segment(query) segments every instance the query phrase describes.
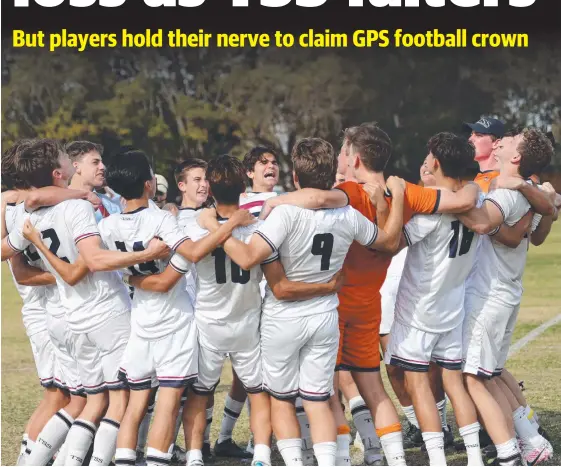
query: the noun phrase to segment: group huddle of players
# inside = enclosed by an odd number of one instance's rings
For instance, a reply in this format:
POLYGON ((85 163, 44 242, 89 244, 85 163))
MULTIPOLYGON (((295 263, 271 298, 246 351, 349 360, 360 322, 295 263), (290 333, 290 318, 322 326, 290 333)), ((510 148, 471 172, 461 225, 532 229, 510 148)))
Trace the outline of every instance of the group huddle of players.
POLYGON ((465 449, 469 465, 484 465, 483 457, 500 465, 536 465, 551 458, 553 450, 514 377, 504 368, 522 296, 521 282, 529 244, 543 244, 557 216, 561 198, 550 185, 532 182, 551 161, 554 146, 545 134, 533 128, 506 133, 500 120, 484 118, 472 125, 470 140, 446 132, 431 137, 420 173, 424 187, 382 174, 392 154, 392 141, 378 125, 369 122, 346 130, 339 155, 321 138, 305 138, 296 143, 291 154, 295 191, 277 196, 273 190, 280 177, 275 150, 256 146, 242 161, 225 154, 207 162, 193 158, 178 165, 174 175, 182 198, 177 209, 159 209, 153 201, 158 183, 144 152, 127 148, 104 166, 101 146, 85 141, 23 140, 4 152, 2 163, 3 182, 11 188, 2 195, 2 260, 8 260, 23 303, 22 316, 45 395, 26 426, 18 465, 90 465, 156 465, 213 463, 213 456, 251 459, 252 465, 271 465, 272 436, 286 465, 350 465, 351 432, 340 394, 347 400, 366 465, 405 465, 404 448, 424 448, 432 465, 446 465, 445 448, 465 449), (231 362, 234 382, 226 399, 220 433, 212 451, 210 441, 214 396, 227 357, 231 362), (247 398, 251 432, 250 444, 243 449, 232 442, 232 431, 247 398), (381 350, 390 382, 407 418, 404 427, 379 375, 381 350), (462 440, 455 442, 446 418, 446 400, 451 402, 462 440), (481 170, 474 183, 465 181, 465 173, 475 158, 481 170), (186 453, 175 445, 181 423, 185 429, 186 453))

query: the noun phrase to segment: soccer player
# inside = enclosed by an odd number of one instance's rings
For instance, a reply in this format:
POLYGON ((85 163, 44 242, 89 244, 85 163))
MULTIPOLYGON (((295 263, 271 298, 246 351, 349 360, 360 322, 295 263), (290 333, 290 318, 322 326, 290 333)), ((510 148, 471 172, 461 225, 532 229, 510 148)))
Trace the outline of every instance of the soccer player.
MULTIPOLYGON (((87 396, 86 406, 72 425, 67 435, 66 452, 59 454, 58 463, 69 465, 81 465, 95 435, 92 465, 108 465, 113 455, 119 423, 124 414, 128 393, 118 378, 119 365, 130 331, 130 301, 126 289, 117 273, 102 272, 152 260, 164 251, 160 241, 155 241, 147 250, 130 253, 120 253, 110 252, 101 248, 93 207, 87 201, 71 200, 32 213, 29 220, 41 234, 43 242, 50 240, 50 249, 38 252, 51 273, 55 276, 60 295, 67 308, 66 319, 75 346, 80 378, 87 396), (82 260, 95 271, 77 275, 74 263, 82 260)), ((32 186, 38 188, 53 185, 66 188, 73 169, 67 154, 59 143, 53 140, 43 140, 35 143, 21 154, 18 163, 19 174, 32 186)), ((18 225, 3 242, 2 251, 7 246, 16 254, 29 246, 30 242, 22 236, 23 225, 18 225)))
MULTIPOLYGON (((404 463, 404 458, 401 428, 396 410, 384 389, 379 372, 380 355, 379 346, 379 327, 381 316, 381 307, 379 291, 385 279, 387 269, 391 261, 391 256, 375 253, 356 244, 351 247, 344 266, 345 284, 339 293, 339 324, 340 330, 339 351, 337 368, 350 370, 361 394, 375 419, 375 425, 389 465, 404 463)), ((392 144, 388 135, 375 124, 365 123, 348 131, 349 151, 340 151, 338 172, 353 175, 364 186, 353 182, 347 182, 333 190, 304 190, 268 200, 261 216, 265 217, 272 208, 285 204, 291 204, 310 209, 331 208, 351 205, 367 216, 373 222, 377 217, 377 210, 365 188, 374 187, 378 191, 386 186, 383 171, 391 155, 392 144)), ((404 216, 403 221, 408 221, 413 213, 458 212, 467 211, 476 204, 477 188, 469 185, 456 193, 420 187, 406 182, 404 216)), ((331 403, 341 431, 348 426, 338 400, 334 399, 331 403)), ((386 202, 391 202, 390 194, 386 193, 386 202)))
MULTIPOLYGON (((468 277, 465 302, 466 314, 464 341, 464 370, 467 388, 476 406, 488 433, 496 446, 498 461, 501 465, 516 465, 521 462, 520 455, 514 432, 521 438, 522 455, 525 462, 538 463, 548 459, 552 454, 551 446, 531 425, 526 415, 514 414, 514 427, 509 403, 498 383, 492 377, 499 374, 505 363, 519 309, 522 292, 521 280, 527 256, 528 240, 523 240, 517 248, 509 248, 497 242, 492 237, 484 236, 481 240, 477 259, 478 265, 468 277)), ((554 210, 553 203, 546 204, 540 212, 540 205, 532 204, 532 187, 523 180, 540 171, 550 162, 553 152, 551 143, 544 134, 534 129, 526 129, 520 133, 503 137, 494 152, 502 176, 513 177, 521 181, 518 191, 497 188, 488 194, 482 207, 473 209, 459 218, 464 225, 482 235, 495 233, 504 222, 509 225, 517 223, 527 212, 531 206, 543 215, 552 215, 554 210)))
MULTIPOLYGON (((395 318, 391 328, 388 346, 385 355, 385 363, 403 368, 405 372, 405 386, 411 398, 431 465, 447 465, 444 453, 444 435, 429 377, 429 365, 434 360, 441 368, 444 388, 452 403, 461 435, 464 439, 468 456, 468 465, 483 465, 479 444, 479 425, 475 408, 463 384, 461 369, 462 363, 462 333, 463 329, 465 280, 471 270, 476 250, 478 238, 458 221, 456 216, 446 214, 416 215, 404 226, 404 236, 408 251, 395 305, 395 318)), ((436 184, 441 190, 458 191, 462 186, 461 178, 474 156, 473 146, 466 140, 450 133, 440 133, 430 139, 427 146, 429 152, 423 165, 435 176, 436 184)))
MULTIPOLYGON (((333 375, 337 349, 337 296, 333 295, 318 299, 287 303, 276 299, 267 288, 261 328, 264 380, 265 389, 273 396, 271 417, 279 448, 287 465, 301 465, 302 459, 299 429, 292 401, 298 394, 302 399, 310 422, 315 455, 320 465, 335 465, 337 429, 328 401, 333 388, 333 375)), ((394 236, 400 232, 402 215, 400 211, 402 199, 399 192, 400 183, 397 179, 394 184, 395 196, 395 212, 390 213, 387 226, 388 235, 353 209, 311 211, 291 206, 284 206, 271 214, 271 218, 260 227, 248 245, 229 239, 225 244, 225 251, 244 269, 251 267, 269 256, 272 250, 278 251, 288 279, 322 282, 341 268, 348 249, 354 240, 373 248, 396 248, 394 236)), ((332 146, 323 140, 312 138, 302 140, 296 144, 292 152, 294 168, 294 180, 297 187, 310 187, 327 190, 333 186, 335 180, 336 164, 332 146)))

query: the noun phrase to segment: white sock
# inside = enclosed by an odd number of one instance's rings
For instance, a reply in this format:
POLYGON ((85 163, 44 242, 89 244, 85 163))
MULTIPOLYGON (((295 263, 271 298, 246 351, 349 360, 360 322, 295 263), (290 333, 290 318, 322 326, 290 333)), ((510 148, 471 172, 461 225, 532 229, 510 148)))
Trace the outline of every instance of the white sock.
POLYGON ((499 465, 514 465, 514 461, 516 461, 520 455, 518 444, 516 438, 513 438, 505 443, 499 445, 495 445, 497 452, 497 458, 499 462, 499 465))
POLYGON ((358 431, 363 444, 365 451, 372 450, 379 452, 381 448, 380 441, 376 433, 372 415, 365 403, 362 397, 358 396, 349 401, 353 422, 358 431))
POLYGON ((174 446, 177 442, 177 439, 182 422, 184 406, 186 399, 186 397, 182 397, 180 406, 177 418, 176 419, 175 431, 173 441, 174 446))
POLYGON ((136 459, 136 451, 132 449, 124 448, 117 448, 115 455, 115 465, 135 465, 136 459))
POLYGON ((202 452, 203 451, 196 449, 193 450, 187 451, 186 455, 187 459, 187 466, 192 465, 203 465, 203 461, 202 452))
POLYGON ((33 465, 44 466, 51 460, 53 456, 60 448, 64 442, 74 420, 64 409, 61 409, 47 422, 38 436, 37 441, 33 450, 29 456, 27 462, 28 465, 33 465))
MULTIPOLYGON (((335 445, 336 445, 336 461, 335 465, 340 466, 351 466, 350 451, 350 446, 351 438, 350 434, 338 434, 335 445)), ((314 452, 316 455, 316 459, 318 459, 318 464, 320 463, 319 458, 317 458, 317 454, 316 447, 319 444, 314 444, 314 452)), ((319 443, 320 446, 328 443, 319 443)))
POLYGON ((482 459, 480 447, 479 436, 480 425, 477 421, 475 423, 459 428, 459 432, 463 439, 465 445, 468 458, 468 466, 480 466, 484 465, 482 459))
POLYGON ((147 441, 150 425, 153 414, 155 403, 149 406, 145 415, 139 427, 137 445, 135 450, 144 453, 147 441))
MULTIPOLYGON (((305 451, 309 451, 313 449, 313 443, 311 438, 311 434, 309 421, 302 404, 302 399, 298 396, 295 403, 296 409, 296 413, 297 417, 300 427, 302 442, 302 450, 305 451)), ((303 452, 303 456, 307 455, 303 452)))
POLYGON ((441 420, 442 427, 443 429, 447 429, 448 428, 447 421, 447 410, 446 412, 447 401, 446 396, 444 399, 436 404, 441 420))
POLYGON ((392 432, 384 435, 380 437, 380 439, 388 465, 391 466, 401 466, 406 465, 403 444, 403 440, 402 431, 392 432))
POLYGON ((333 442, 325 442, 319 443, 313 445, 315 456, 318 462, 318 466, 323 466, 346 465, 344 464, 339 464, 336 460, 337 447, 337 443, 333 442))
POLYGON ((303 466, 302 455, 302 444, 301 439, 285 439, 283 440, 277 440, 277 446, 286 466, 303 466))
POLYGON ((402 409, 408 421, 413 425, 418 428, 419 428, 419 424, 417 420, 413 405, 409 406, 402 406, 402 409))
POLYGON ((111 461, 112 460, 116 450, 117 439, 120 423, 116 421, 107 418, 101 419, 101 421, 94 440, 94 447, 90 465, 97 466, 108 466, 111 461))
POLYGON ((172 455, 171 452, 165 452, 165 453, 150 447, 148 447, 147 452, 146 459, 147 465, 159 465, 157 466, 165 465, 169 465, 171 460, 172 455))
POLYGON ((25 452, 27 448, 28 434, 24 432, 20 446, 20 450, 16 464, 17 466, 24 465, 25 456, 25 452))
POLYGON ((211 426, 213 419, 213 413, 214 407, 211 407, 206 409, 206 425, 204 433, 204 438, 203 442, 205 443, 209 443, 210 445, 210 436, 211 426))
POLYGON ((96 430, 96 425, 89 421, 81 419, 77 419, 72 426, 67 436, 66 442, 68 445, 66 457, 64 463, 60 465, 75 466, 81 466, 94 438, 96 430))
POLYGON ((31 453, 35 448, 35 441, 32 440, 28 438, 25 453, 23 459, 24 465, 31 465, 33 464, 29 464, 29 460, 31 453))
POLYGON ((528 404, 524 409, 524 413, 532 425, 537 431, 539 427, 539 424, 537 419, 537 416, 533 410, 533 408, 532 410, 528 404))
POLYGON ((227 394, 226 398, 222 422, 221 425, 221 429, 219 434, 218 441, 220 443, 232 438, 232 433, 239 416, 243 408, 244 402, 240 402, 233 399, 227 394))
POLYGON ((521 406, 513 412, 513 417, 515 429, 517 435, 524 440, 529 442, 533 446, 539 446, 542 437, 541 436, 531 423, 524 412, 524 408, 521 406))
POLYGON ((254 447, 253 463, 260 462, 264 463, 266 465, 271 465, 271 450, 269 446, 262 444, 256 444, 254 447))
POLYGON ((53 466, 60 466, 65 465, 65 462, 68 450, 68 443, 66 440, 57 454, 57 456, 53 464, 53 466))
POLYGON ((422 434, 423 440, 425 443, 431 466, 439 466, 446 465, 446 459, 444 449, 444 435, 442 431, 438 432, 423 432, 422 434))

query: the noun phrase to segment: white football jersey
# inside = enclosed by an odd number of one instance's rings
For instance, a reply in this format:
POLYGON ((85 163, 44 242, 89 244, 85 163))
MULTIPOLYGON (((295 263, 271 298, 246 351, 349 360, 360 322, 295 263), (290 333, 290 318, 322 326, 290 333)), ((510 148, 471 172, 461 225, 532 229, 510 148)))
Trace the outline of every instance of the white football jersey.
MULTIPOLYGON (((312 283, 326 283, 341 269, 349 248, 354 240, 365 246, 372 245, 378 234, 377 226, 356 210, 349 206, 337 209, 313 210, 302 209, 295 206, 282 205, 275 208, 256 232, 270 245, 273 251, 278 251, 288 280, 312 283)), ((263 311, 266 315, 284 318, 302 317, 336 310, 339 302, 336 294, 300 301, 281 301, 276 299, 267 285, 263 311)))
POLYGON ((277 196, 277 192, 249 192, 240 194, 239 205, 240 209, 245 209, 247 210, 257 218, 261 212, 261 211, 266 200, 271 198, 277 196))
POLYGON ((407 255, 408 248, 406 247, 393 257, 389 267, 388 267, 385 281, 380 289, 380 294, 383 296, 395 296, 397 293, 404 268, 407 255))
POLYGON ((433 215, 414 215, 404 228, 404 234, 409 247, 398 291, 395 308, 395 319, 400 322, 429 333, 445 333, 454 329, 463 322, 464 310, 465 281, 472 267, 476 253, 479 236, 464 226, 455 216, 446 214, 435 214, 433 215))
MULTIPOLYGON (((45 312, 45 308, 46 296, 45 291, 46 287, 40 286, 27 286, 19 284, 14 277, 10 261, 7 261, 17 290, 23 302, 22 311, 22 316, 23 322, 27 335, 30 336, 47 329, 47 318, 45 312)), ((23 225, 23 221, 28 215, 25 210, 23 202, 18 205, 12 204, 6 204, 5 220, 8 233, 15 229, 17 225, 23 225)), ((23 253, 31 266, 38 267, 42 262, 34 246, 30 244, 23 253)), ((56 286, 50 286, 56 289, 56 286)))
MULTIPOLYGON (((159 209, 143 207, 131 212, 111 215, 99 222, 99 231, 106 246, 109 250, 128 252, 143 251, 154 237, 160 237, 173 251, 188 238, 179 227, 176 219, 170 212, 159 209)), ((132 318, 136 327, 135 332, 144 339, 159 339, 168 335, 187 324, 194 315, 186 289, 185 276, 167 293, 161 293, 143 290, 139 288, 135 289, 132 305, 132 318)), ((167 262, 158 260, 136 265, 122 270, 122 273, 135 276, 157 274, 163 271, 167 262)), ((187 268, 191 264, 184 260, 180 263, 178 254, 178 260, 171 265, 184 274, 187 268)))
MULTIPOLYGON (((222 247, 219 247, 196 264, 197 275, 196 304, 196 318, 199 325, 199 339, 204 346, 213 350, 229 352, 244 350, 243 334, 252 336, 257 332, 259 327, 262 302, 260 286, 263 276, 260 264, 247 271, 242 269, 228 257, 222 247)), ((257 222, 251 225, 234 229, 232 236, 246 243, 262 222, 257 222)), ((207 236, 210 232, 200 227, 195 221, 187 232, 193 241, 197 241, 207 236)), ((278 260, 278 253, 274 252, 263 264, 278 260)), ((222 219, 218 222, 224 223, 226 219, 222 219)))
MULTIPOLYGON (((73 286, 67 285, 46 259, 40 254, 46 267, 56 278, 61 301, 67 308, 66 318, 70 329, 76 333, 85 333, 93 331, 102 326, 105 322, 113 317, 130 310, 130 301, 127 290, 117 272, 101 272, 89 273, 79 282, 73 286)), ((38 209, 30 215, 31 223, 42 233, 43 241, 48 244, 51 252, 66 262, 74 263, 79 255, 77 243, 86 238, 99 234, 92 205, 84 200, 69 200, 54 206, 38 209)), ((21 227, 10 232, 9 240, 12 246, 19 250, 23 250, 31 244, 22 236, 21 227)))
MULTIPOLYGON (((483 236, 478 249, 476 263, 467 280, 467 287, 466 292, 475 295, 509 305, 515 306, 520 303, 523 291, 522 284, 522 277, 526 261, 529 244, 529 239, 525 238, 517 248, 510 248, 501 244, 491 236, 483 236)), ((487 194, 484 202, 490 202, 496 205, 501 212, 505 223, 510 226, 515 224, 530 210, 530 204, 520 192, 506 189, 497 189, 487 194)), ((535 216, 533 226, 537 226, 540 218, 535 216)))
MULTIPOLYGON (((177 215, 177 221, 180 227, 187 233, 188 226, 195 222, 196 224, 196 219, 202 210, 202 206, 201 208, 179 208, 179 211, 177 215)), ((196 296, 196 270, 195 265, 192 265, 186 275, 186 284, 187 290, 191 299, 191 303, 195 304, 196 296)))

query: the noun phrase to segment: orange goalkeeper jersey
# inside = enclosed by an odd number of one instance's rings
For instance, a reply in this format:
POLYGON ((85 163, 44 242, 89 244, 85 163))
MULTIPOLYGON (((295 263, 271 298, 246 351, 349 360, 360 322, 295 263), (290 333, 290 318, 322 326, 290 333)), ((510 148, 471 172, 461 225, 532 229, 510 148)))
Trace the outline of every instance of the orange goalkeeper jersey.
POLYGON ((496 170, 487 170, 489 171, 479 172, 474 181, 477 185, 478 184, 482 191, 486 193, 489 191, 490 185, 493 179, 499 176, 500 172, 496 170))
MULTIPOLYGON (((381 306, 380 289, 385 280, 387 271, 393 256, 368 249, 354 242, 347 255, 343 268, 345 275, 345 284, 339 292, 339 313, 341 318, 380 319, 381 313, 381 306)), ((440 198, 440 190, 425 188, 406 182, 404 205, 404 224, 409 221, 413 213, 420 213, 431 214, 437 211, 440 198)), ((374 222, 376 221, 376 210, 369 197, 360 184, 353 182, 346 182, 336 187, 348 195, 350 205, 374 222)), ((391 196, 387 194, 386 199, 391 206, 391 196)))

